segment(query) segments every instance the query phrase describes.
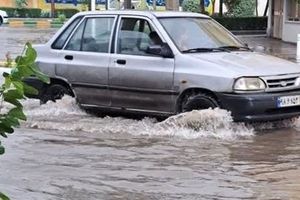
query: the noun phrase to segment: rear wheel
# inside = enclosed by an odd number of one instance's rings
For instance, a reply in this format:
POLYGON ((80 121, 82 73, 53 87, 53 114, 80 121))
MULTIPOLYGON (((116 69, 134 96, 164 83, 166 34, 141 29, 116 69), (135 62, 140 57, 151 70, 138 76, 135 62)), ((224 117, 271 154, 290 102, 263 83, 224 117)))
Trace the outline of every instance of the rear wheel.
POLYGON ((197 93, 195 94, 190 94, 185 96, 182 101, 181 108, 181 112, 188 112, 194 110, 201 110, 210 108, 214 108, 219 107, 219 105, 216 99, 212 97, 212 96, 205 93, 197 93))
POLYGON ((71 95, 69 90, 65 87, 63 85, 57 84, 52 84, 54 85, 50 85, 46 90, 44 94, 41 98, 41 103, 45 103, 50 100, 54 102, 57 100, 62 99, 64 95, 71 95))
POLYGON ((1 16, 0 17, 0 27, 3 23, 3 20, 1 16))

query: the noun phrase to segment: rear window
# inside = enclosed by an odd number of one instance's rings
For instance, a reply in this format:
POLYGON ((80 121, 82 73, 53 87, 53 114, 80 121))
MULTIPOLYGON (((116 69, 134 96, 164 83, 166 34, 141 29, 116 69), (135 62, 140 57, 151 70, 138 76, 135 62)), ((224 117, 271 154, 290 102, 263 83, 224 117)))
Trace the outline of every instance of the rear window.
POLYGON ((74 20, 73 21, 58 37, 54 42, 51 47, 54 49, 62 49, 65 43, 70 35, 73 31, 74 29, 80 21, 82 17, 79 17, 74 20))

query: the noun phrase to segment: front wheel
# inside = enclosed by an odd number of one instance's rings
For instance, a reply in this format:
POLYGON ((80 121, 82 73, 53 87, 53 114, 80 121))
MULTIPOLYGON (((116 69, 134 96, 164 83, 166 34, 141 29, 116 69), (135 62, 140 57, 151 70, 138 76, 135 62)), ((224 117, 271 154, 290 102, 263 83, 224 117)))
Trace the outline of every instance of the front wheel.
POLYGON ((216 99, 209 95, 205 93, 196 93, 198 94, 194 94, 186 95, 183 99, 181 108, 181 112, 188 112, 194 110, 201 110, 210 108, 214 108, 219 107, 219 105, 216 99))
POLYGON ((54 85, 50 85, 46 90, 44 94, 41 98, 41 103, 46 103, 50 100, 54 102, 57 100, 62 99, 64 95, 70 95, 70 91, 65 87, 59 84, 52 84, 54 85))

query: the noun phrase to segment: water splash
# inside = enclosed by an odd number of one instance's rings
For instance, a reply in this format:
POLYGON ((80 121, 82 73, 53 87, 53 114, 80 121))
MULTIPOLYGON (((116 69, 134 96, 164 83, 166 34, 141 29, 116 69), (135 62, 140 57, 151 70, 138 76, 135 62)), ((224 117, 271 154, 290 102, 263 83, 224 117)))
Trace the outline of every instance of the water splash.
POLYGON ((26 127, 33 128, 55 130, 76 131, 93 132, 91 133, 102 132, 113 134, 126 134, 137 135, 156 136, 179 137, 188 139, 192 139, 204 137, 211 137, 229 140, 242 137, 248 137, 254 134, 253 128, 247 127, 242 123, 235 123, 233 122, 229 112, 219 109, 211 109, 200 111, 194 111, 173 116, 162 122, 157 122, 157 120, 152 118, 145 118, 141 120, 137 120, 118 117, 107 117, 101 118, 90 115, 80 109, 73 98, 69 97, 65 97, 61 100, 56 102, 49 102, 41 106, 37 100, 28 100, 24 102, 24 106, 25 112, 28 116, 28 120, 24 124, 26 127))
POLYGON ((246 126, 250 127, 250 126, 252 127, 258 132, 262 131, 278 129, 291 128, 297 128, 297 126, 298 126, 300 130, 300 122, 299 118, 294 118, 290 119, 287 119, 278 121, 270 122, 261 122, 253 123, 249 125, 246 126))
POLYGON ((162 127, 176 127, 176 129, 182 130, 186 129, 190 131, 194 137, 212 136, 216 138, 225 139, 234 139, 240 137, 244 137, 251 136, 255 133, 252 127, 246 127, 244 123, 234 123, 232 118, 230 112, 217 108, 215 109, 210 109, 198 111, 193 111, 173 116, 161 123, 162 127))

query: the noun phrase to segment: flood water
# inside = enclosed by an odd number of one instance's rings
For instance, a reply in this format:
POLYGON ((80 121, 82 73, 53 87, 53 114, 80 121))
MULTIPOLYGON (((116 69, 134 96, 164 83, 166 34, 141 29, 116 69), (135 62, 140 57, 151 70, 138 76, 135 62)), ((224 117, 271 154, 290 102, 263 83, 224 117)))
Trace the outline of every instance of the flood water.
POLYGON ((300 199, 300 120, 286 121, 274 124, 269 123, 248 125, 240 123, 233 123, 229 113, 223 110, 209 110, 189 113, 172 117, 164 121, 158 121, 152 118, 145 118, 140 120, 117 117, 97 117, 87 114, 78 107, 73 99, 67 97, 55 104, 51 102, 45 105, 40 106, 38 101, 30 100, 24 102, 28 119, 10 138, 3 140, 6 147, 6 154, 0 158, 0 189, 14 199, 47 199, 51 200, 66 199, 74 200, 91 199, 271 199, 300 199))
MULTIPOLYGON (((186 199, 190 200, 199 199, 219 199, 223 200, 240 199, 253 199, 282 200, 300 199, 300 119, 275 123, 268 123, 247 125, 243 124, 233 123, 229 113, 223 110, 209 110, 171 117, 165 121, 158 121, 152 118, 136 119, 131 119, 119 117, 98 117, 92 116, 79 109, 74 100, 70 98, 65 98, 55 104, 51 103, 40 106, 38 101, 30 100, 24 102, 28 120, 7 139, 3 140, 6 150, 6 154, 0 157, 0 191, 10 196, 12 200, 81 200, 122 199, 135 200, 186 199)), ((9 51, 12 57, 21 53, 26 40, 35 44, 45 42, 58 30, 54 29, 45 30, 41 29, 0 27, 0 60, 5 59, 5 54, 9 51)), ((262 37, 243 37, 242 40, 247 42, 251 47, 264 46, 258 50, 292 60, 295 53, 295 45, 288 44, 262 37)))

